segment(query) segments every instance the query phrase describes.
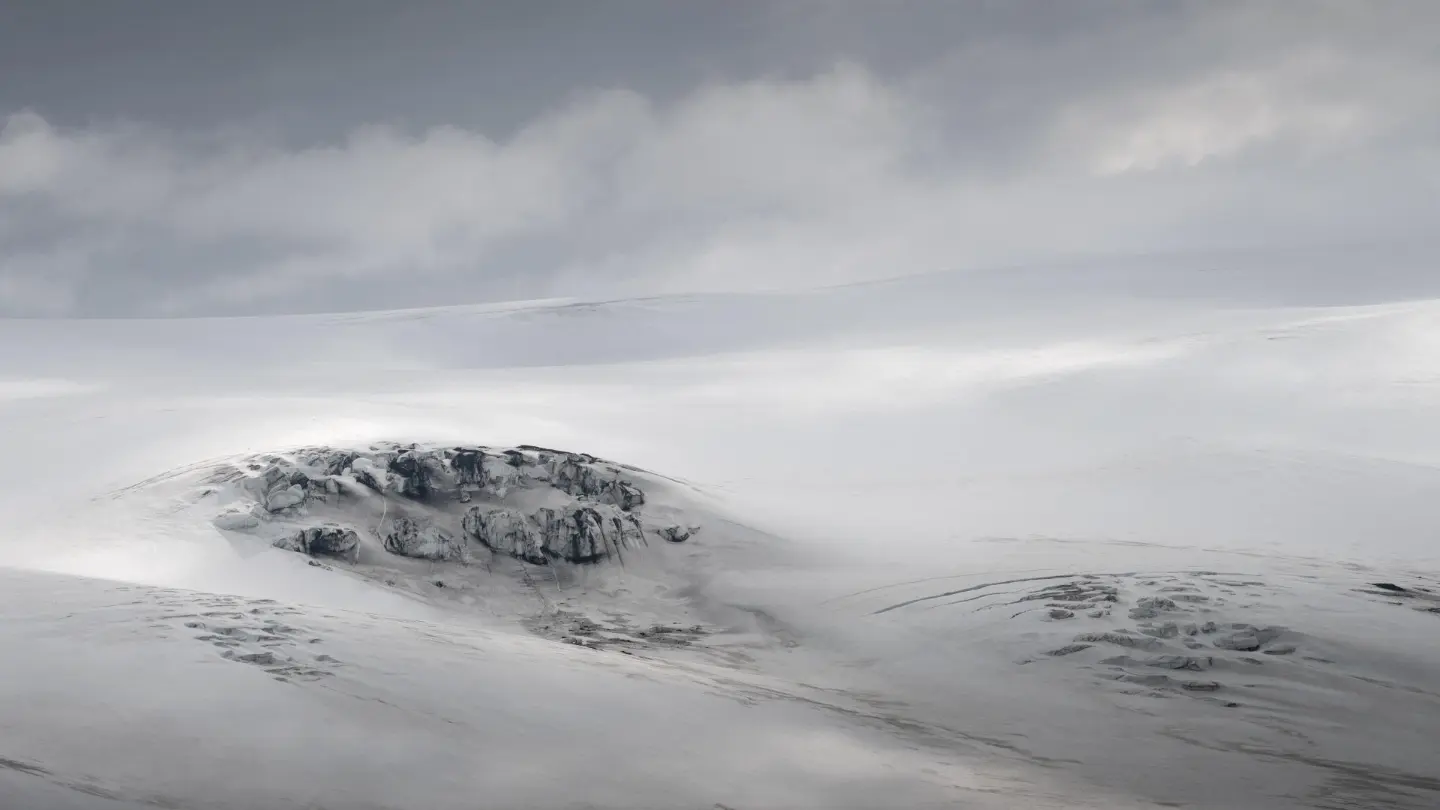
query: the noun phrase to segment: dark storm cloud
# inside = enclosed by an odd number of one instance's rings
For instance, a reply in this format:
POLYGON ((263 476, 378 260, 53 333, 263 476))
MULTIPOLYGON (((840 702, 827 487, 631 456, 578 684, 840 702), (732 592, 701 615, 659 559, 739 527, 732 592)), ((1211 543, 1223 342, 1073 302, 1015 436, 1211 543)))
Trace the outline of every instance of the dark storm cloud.
POLYGON ((182 3, 3 3, 0 28, 0 314, 188 314, 346 309, 549 295, 595 295, 799 285, 1110 252, 1417 241, 1431 236, 1439 157, 1440 62, 1426 33, 1440 27, 1440 8, 1425 2, 1035 2, 955 3, 182 3))

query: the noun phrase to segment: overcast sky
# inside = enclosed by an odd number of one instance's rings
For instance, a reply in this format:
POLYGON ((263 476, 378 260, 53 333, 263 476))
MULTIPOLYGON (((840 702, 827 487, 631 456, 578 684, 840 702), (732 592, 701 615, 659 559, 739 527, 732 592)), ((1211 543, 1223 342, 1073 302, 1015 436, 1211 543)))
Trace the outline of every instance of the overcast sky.
POLYGON ((0 315, 175 315, 342 310, 558 296, 594 297, 802 286, 1106 254, 1350 244, 1429 244, 1440 218, 1440 4, 1429 0, 1219 2, 1077 0, 890 2, 369 2, 0 0, 0 315))

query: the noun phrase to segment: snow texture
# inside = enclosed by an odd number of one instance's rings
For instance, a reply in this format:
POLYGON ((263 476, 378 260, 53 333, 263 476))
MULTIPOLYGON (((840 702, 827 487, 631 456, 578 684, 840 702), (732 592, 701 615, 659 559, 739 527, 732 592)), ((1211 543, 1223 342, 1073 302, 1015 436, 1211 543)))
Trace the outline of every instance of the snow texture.
POLYGON ((1329 299, 1300 282, 1238 308, 1224 286, 1238 270, 1139 258, 1127 267, 939 275, 831 290, 262 318, 146 321, 2 321, 0 385, 0 444, 0 807, 24 810, 593 808, 779 810, 888 808, 1277 810, 1440 807, 1434 728, 1440 725, 1440 556, 1434 543, 1440 476, 1440 301, 1329 299))

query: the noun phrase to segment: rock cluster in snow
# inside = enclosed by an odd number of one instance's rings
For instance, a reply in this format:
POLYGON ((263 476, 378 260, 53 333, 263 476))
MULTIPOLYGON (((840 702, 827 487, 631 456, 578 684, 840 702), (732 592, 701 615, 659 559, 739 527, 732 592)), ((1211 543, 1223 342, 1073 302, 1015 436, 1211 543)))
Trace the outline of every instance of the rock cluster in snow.
MULTIPOLYGON (((1044 617, 1046 621, 1065 620, 1071 625, 1097 619, 1100 625, 1071 636, 1069 643, 1044 651, 1044 656, 1071 661, 1086 659, 1082 667, 1095 669, 1104 681, 1119 684, 1122 690, 1138 689, 1140 694, 1213 693, 1223 690, 1236 673, 1248 675, 1265 662, 1246 653, 1259 653, 1273 657, 1294 655, 1298 645, 1287 640, 1300 636, 1282 627, 1201 619, 1193 614, 1217 614, 1231 612, 1230 599, 1238 588, 1263 586, 1257 582, 1235 582, 1200 573, 1189 575, 1162 575, 1154 579, 1141 579, 1132 575, 1082 576, 1067 582, 1045 586, 1015 600, 1015 604, 1042 600, 1050 610, 1044 617), (1124 614, 1131 622, 1119 622, 1110 608, 1128 601, 1131 606, 1124 614), (1150 591, 1127 601, 1124 592, 1143 588, 1150 591), (1196 678, 1191 673, 1206 673, 1206 678, 1196 678)), ((1218 701, 1225 706, 1239 705, 1231 701, 1218 701)))
POLYGON ((293 535, 277 541, 275 546, 315 556, 329 556, 342 557, 350 555, 357 550, 360 540, 358 532, 352 528, 330 523, 309 527, 300 530, 293 535))
MULTIPOLYGON (((622 467, 591 456, 530 446, 507 449, 380 444, 361 450, 326 447, 305 448, 289 454, 262 456, 218 475, 214 483, 229 483, 249 503, 216 516, 215 526, 230 531, 252 532, 267 524, 303 523, 318 509, 343 512, 346 504, 377 495, 384 499, 377 533, 385 551, 402 556, 435 561, 467 560, 472 545, 540 565, 558 561, 592 563, 623 556, 623 550, 647 542, 639 511, 647 497, 622 467)), ((305 554, 340 557, 355 553, 361 537, 356 529, 336 523, 298 526, 273 544, 305 554)), ((667 525, 652 530, 670 543, 687 541, 700 527, 667 525)))
POLYGON ((669 542, 674 543, 682 543, 688 540, 700 531, 700 526, 684 526, 673 525, 662 528, 659 532, 660 536, 669 542))
POLYGON ((557 509, 544 507, 529 515, 506 509, 486 509, 471 507, 466 513, 462 525, 466 533, 488 548, 537 564, 545 564, 554 558, 574 562, 595 562, 612 555, 621 556, 622 549, 644 542, 643 530, 635 515, 615 505, 598 504, 594 505, 572 505, 557 509))
POLYGON ((384 548, 391 553, 408 557, 437 561, 454 561, 463 559, 464 551, 463 541, 458 542, 453 534, 427 520, 402 516, 392 520, 384 533, 384 548))
MULTIPOLYGON (((1088 672, 1104 687, 1127 696, 1170 697, 1184 694, 1226 709, 1250 706, 1274 708, 1283 702, 1283 690, 1297 678, 1324 678, 1334 663, 1307 632, 1261 621, 1276 616, 1275 604, 1285 604, 1281 584, 1204 571, 1181 571, 1144 575, 1130 573, 1049 575, 981 583, 897 602, 874 611, 884 613, 919 605, 949 608, 976 616, 999 616, 999 621, 1036 622, 1024 634, 1030 650, 1018 662, 1088 672)), ((1421 585, 1404 586, 1385 583, 1360 592, 1407 602, 1434 595, 1421 585)))

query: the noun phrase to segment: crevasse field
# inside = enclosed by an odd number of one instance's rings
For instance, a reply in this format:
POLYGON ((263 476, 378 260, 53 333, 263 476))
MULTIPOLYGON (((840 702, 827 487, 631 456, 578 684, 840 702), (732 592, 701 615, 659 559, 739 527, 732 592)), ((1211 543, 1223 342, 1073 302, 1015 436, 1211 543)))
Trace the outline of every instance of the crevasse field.
POLYGON ((157 320, 0 320, 0 807, 42 810, 232 809, 729 808, 1436 808, 1440 796, 1440 284, 1362 253, 1300 256, 1141 257, 1082 265, 934 275, 828 289, 605 301, 562 300, 330 315, 157 320), (633 532, 580 563, 428 532, 425 521, 486 503, 560 504, 551 461, 571 452, 644 493, 633 532), (418 498, 382 466, 412 443, 459 471, 453 448, 493 448, 474 490, 418 498), (359 543, 341 555, 274 545, 323 520, 351 528, 359 543), (295 500, 264 477, 306 471, 295 500), (314 447, 342 453, 343 464, 317 472, 314 447))

